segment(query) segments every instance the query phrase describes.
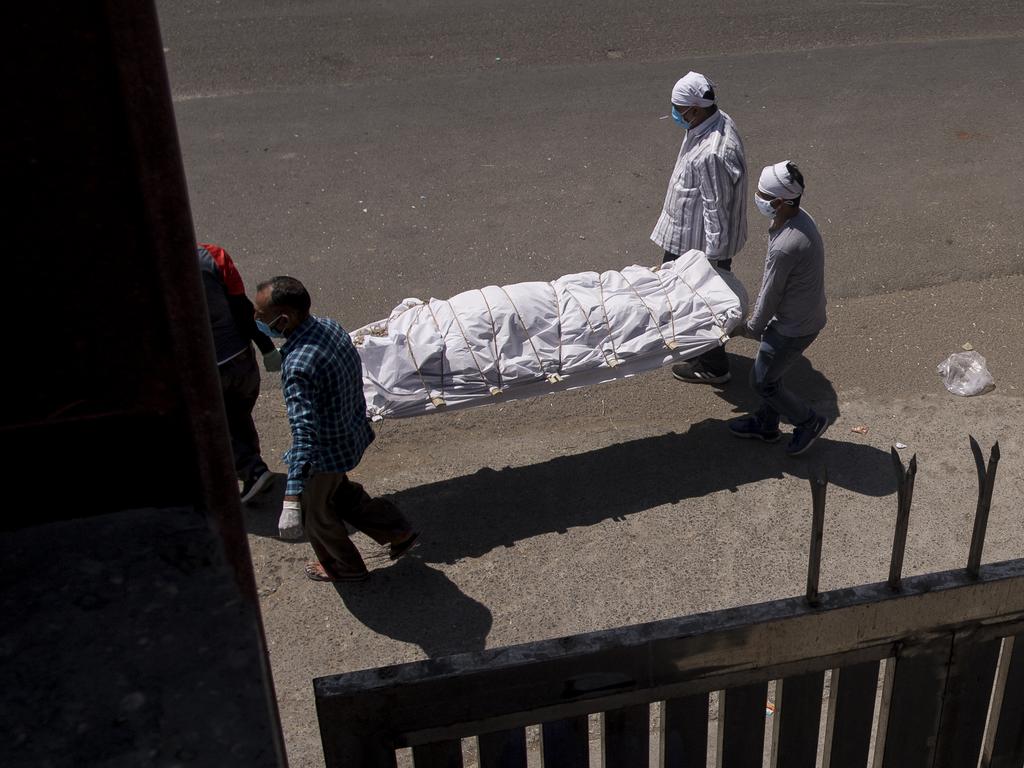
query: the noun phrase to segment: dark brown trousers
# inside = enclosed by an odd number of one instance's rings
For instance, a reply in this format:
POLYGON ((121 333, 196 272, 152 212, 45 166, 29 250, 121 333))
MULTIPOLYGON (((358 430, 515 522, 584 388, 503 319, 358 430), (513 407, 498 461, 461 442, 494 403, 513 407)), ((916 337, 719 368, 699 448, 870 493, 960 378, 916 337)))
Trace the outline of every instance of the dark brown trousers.
POLYGON ((404 539, 411 530, 409 523, 395 505, 388 501, 370 497, 360 484, 350 481, 345 473, 316 473, 307 479, 301 499, 305 531, 319 561, 328 574, 337 575, 366 572, 366 567, 358 550, 349 538, 346 523, 369 536, 382 545, 395 543, 404 539))

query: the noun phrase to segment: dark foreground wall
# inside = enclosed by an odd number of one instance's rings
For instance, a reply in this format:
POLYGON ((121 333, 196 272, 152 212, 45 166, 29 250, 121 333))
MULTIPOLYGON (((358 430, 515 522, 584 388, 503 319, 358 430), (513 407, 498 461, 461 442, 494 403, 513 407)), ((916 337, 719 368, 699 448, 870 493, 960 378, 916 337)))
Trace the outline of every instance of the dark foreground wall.
POLYGON ((23 2, 10 7, 4 26, 5 117, 1 145, 6 193, 0 311, 6 358, 0 378, 0 463, 7 481, 0 521, 0 766, 284 765, 283 751, 246 541, 244 536, 195 253, 193 231, 155 11, 150 1, 23 2))

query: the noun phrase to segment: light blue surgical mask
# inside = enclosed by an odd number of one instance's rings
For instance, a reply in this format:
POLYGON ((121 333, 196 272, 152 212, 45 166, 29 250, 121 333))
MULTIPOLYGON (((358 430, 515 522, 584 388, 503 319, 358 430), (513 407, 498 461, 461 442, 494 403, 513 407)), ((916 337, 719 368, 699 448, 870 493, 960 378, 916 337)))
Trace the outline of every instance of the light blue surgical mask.
POLYGON ((681 126, 686 130, 688 130, 692 127, 691 123, 684 119, 678 110, 673 104, 672 111, 672 117, 675 122, 681 126))
POLYGON ((754 200, 757 207, 761 214, 769 218, 774 218, 776 214, 775 210, 771 205, 771 201, 765 200, 759 196, 755 196, 754 200))
POLYGON ((257 328, 265 335, 272 338, 284 338, 284 332, 273 329, 272 324, 276 324, 281 318, 285 318, 285 315, 280 315, 273 320, 271 324, 268 324, 260 320, 255 321, 257 328))

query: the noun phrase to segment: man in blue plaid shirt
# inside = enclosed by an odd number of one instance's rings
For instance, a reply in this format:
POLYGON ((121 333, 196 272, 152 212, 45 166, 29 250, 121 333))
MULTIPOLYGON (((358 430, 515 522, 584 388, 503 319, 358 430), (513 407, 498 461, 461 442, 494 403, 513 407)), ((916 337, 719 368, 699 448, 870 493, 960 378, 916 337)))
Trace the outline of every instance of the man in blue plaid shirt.
POLYGON ((351 481, 346 473, 356 467, 374 436, 366 417, 361 360, 347 332, 335 321, 310 314, 311 298, 302 283, 292 277, 280 276, 259 284, 254 304, 256 321, 267 335, 287 338, 282 348, 282 384, 293 443, 284 458, 289 467, 285 497, 279 529, 283 538, 299 538, 304 528, 319 561, 306 564, 306 574, 315 581, 358 581, 369 576, 362 558, 348 536, 345 522, 388 547, 391 559, 397 559, 412 547, 417 536, 401 512, 389 501, 371 498, 359 484, 351 481))

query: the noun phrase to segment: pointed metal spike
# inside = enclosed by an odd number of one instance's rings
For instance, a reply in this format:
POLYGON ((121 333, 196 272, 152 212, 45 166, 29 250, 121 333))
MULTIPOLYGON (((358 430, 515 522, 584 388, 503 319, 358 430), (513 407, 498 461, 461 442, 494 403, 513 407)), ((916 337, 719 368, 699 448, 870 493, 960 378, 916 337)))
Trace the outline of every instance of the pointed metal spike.
POLYGON ((914 454, 909 464, 905 482, 904 498, 905 514, 908 518, 913 497, 913 493, 918 466, 916 453, 914 454))
MULTIPOLYGON (((966 569, 970 576, 977 578, 980 573, 980 568, 992 499, 995 477, 1000 454, 997 442, 992 448, 987 469, 979 461, 979 486, 978 499, 972 537, 966 569)), ((977 463, 982 451, 972 437, 972 448, 977 463)))
POLYGON ((994 446, 990 456, 987 468, 980 458, 982 455, 980 445, 975 451, 976 441, 971 446, 979 469, 979 484, 977 505, 971 544, 967 566, 968 573, 976 578, 980 570, 980 565, 991 502, 991 490, 993 485, 998 453, 994 446))
POLYGON ((982 450, 976 439, 972 436, 969 436, 970 445, 975 461, 978 476, 979 490, 984 486, 986 472, 984 459, 982 450))

